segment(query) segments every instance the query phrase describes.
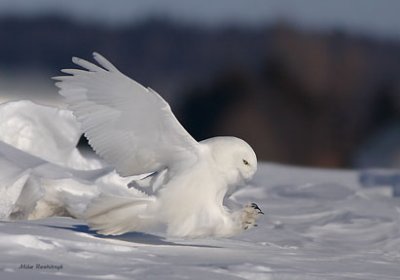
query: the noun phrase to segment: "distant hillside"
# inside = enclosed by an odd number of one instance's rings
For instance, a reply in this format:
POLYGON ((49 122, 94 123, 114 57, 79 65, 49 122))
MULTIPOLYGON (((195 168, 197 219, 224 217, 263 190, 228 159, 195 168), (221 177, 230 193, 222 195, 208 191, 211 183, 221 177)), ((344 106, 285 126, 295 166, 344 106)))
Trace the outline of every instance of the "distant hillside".
POLYGON ((210 30, 188 27, 161 20, 153 20, 132 26, 128 26, 118 29, 114 29, 89 25, 82 25, 60 18, 47 17, 29 19, 7 18, 0 19, 0 69, 5 69, 16 71, 26 68, 43 69, 52 73, 56 73, 60 67, 72 66, 70 60, 71 56, 89 57, 92 51, 97 51, 103 54, 115 63, 124 72, 140 81, 170 92, 184 83, 208 80, 219 72, 234 65, 249 67, 253 67, 263 60, 267 43, 268 31, 263 29, 259 30, 242 30, 234 29, 210 30))
MULTIPOLYGON (((175 110, 191 133, 199 140, 214 135, 237 135, 249 141, 254 147, 260 159, 289 163, 323 166, 351 166, 365 149, 370 138, 377 139, 382 128, 400 121, 400 43, 393 41, 381 41, 370 38, 354 37, 338 31, 324 34, 304 31, 283 25, 253 29, 238 28, 202 29, 161 20, 153 20, 116 29, 74 23, 64 19, 48 18, 26 19, 6 18, 0 19, 0 69, 14 74, 27 69, 47 72, 51 75, 57 75, 60 68, 71 67, 70 57, 75 55, 90 59, 90 53, 95 50, 103 54, 118 66, 123 72, 158 91, 175 105, 175 110)), ((388 154, 395 155, 400 149, 390 146, 388 154)))

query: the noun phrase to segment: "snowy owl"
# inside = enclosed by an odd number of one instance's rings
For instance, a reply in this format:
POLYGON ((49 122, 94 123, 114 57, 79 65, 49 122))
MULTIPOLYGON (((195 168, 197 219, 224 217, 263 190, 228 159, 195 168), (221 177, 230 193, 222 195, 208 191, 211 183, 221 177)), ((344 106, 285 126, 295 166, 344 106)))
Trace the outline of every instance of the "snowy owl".
POLYGON ((132 231, 145 231, 156 225, 162 224, 166 226, 167 235, 181 237, 204 237, 209 236, 228 237, 255 226, 257 218, 263 213, 255 203, 250 203, 236 210, 230 209, 224 205, 224 201, 241 185, 252 178, 257 168, 257 160, 254 150, 244 141, 235 137, 216 137, 198 142, 186 131, 173 114, 168 103, 152 89, 145 87, 121 73, 115 66, 97 52, 92 55, 99 65, 75 57, 71 60, 83 69, 65 69, 61 70, 66 76, 54 77, 60 94, 65 97, 66 101, 76 117, 95 152, 114 167, 122 177, 143 174, 151 174, 141 181, 134 182, 130 185, 144 191, 132 196, 102 195, 92 201, 85 213, 84 218, 91 228, 102 234, 109 235, 117 235, 132 231))

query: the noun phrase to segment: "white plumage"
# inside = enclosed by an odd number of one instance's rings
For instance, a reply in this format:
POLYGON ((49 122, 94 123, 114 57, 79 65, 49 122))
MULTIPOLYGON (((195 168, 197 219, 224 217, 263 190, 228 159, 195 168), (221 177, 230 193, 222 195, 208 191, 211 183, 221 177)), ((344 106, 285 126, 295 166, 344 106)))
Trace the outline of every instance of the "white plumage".
POLYGON ((85 214, 85 218, 91 227, 101 233, 116 235, 131 231, 142 231, 159 224, 166 224, 169 235, 185 237, 218 236, 230 236, 254 226, 257 216, 262 213, 255 203, 250 204, 239 210, 230 210, 222 204, 226 196, 236 190, 237 186, 252 178, 257 168, 256 155, 250 146, 242 140, 234 137, 216 137, 200 142, 195 141, 176 119, 167 102, 151 89, 144 87, 123 74, 100 54, 94 52, 94 58, 100 66, 78 58, 73 58, 73 62, 86 70, 62 69, 68 76, 55 77, 60 94, 65 97, 67 102, 74 113, 91 145, 97 153, 113 166, 121 176, 139 175, 149 173, 148 177, 141 182, 134 182, 130 184, 140 190, 145 190, 146 194, 124 197, 103 194, 90 204, 85 214))

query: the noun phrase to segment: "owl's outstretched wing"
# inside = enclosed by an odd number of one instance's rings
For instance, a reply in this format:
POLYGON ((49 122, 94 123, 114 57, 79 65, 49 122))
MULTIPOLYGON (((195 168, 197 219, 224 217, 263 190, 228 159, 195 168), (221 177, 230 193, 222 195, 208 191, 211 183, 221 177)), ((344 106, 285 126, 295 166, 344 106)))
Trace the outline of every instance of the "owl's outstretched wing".
POLYGON ((166 168, 170 169, 179 168, 183 162, 185 166, 197 160, 199 143, 193 139, 178 121, 172 112, 168 103, 154 91, 141 85, 123 74, 113 65, 98 53, 93 53, 94 58, 100 66, 79 58, 73 58, 73 62, 86 70, 66 69, 60 70, 68 76, 53 77, 60 82, 55 83, 60 89, 59 93, 66 98, 66 101, 82 126, 82 129, 94 150, 110 164, 114 166, 121 176, 137 175, 161 170, 166 168))

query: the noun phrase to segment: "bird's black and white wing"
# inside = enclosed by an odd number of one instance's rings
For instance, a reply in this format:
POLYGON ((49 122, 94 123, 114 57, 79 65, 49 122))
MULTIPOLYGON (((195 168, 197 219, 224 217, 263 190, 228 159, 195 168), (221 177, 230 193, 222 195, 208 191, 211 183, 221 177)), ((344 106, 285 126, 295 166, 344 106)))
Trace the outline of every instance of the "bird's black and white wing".
POLYGON ((59 81, 55 84, 60 88, 60 94, 65 97, 68 104, 80 123, 85 134, 94 150, 110 164, 114 166, 119 174, 123 176, 136 175, 158 171, 166 168, 171 169, 178 168, 182 162, 186 166, 191 162, 196 163, 199 145, 182 126, 171 111, 169 104, 150 88, 146 88, 123 74, 113 65, 98 53, 93 53, 94 58, 100 66, 78 58, 73 58, 74 63, 80 66, 85 70, 73 69, 63 69, 62 72, 70 75, 53 78, 59 81))

